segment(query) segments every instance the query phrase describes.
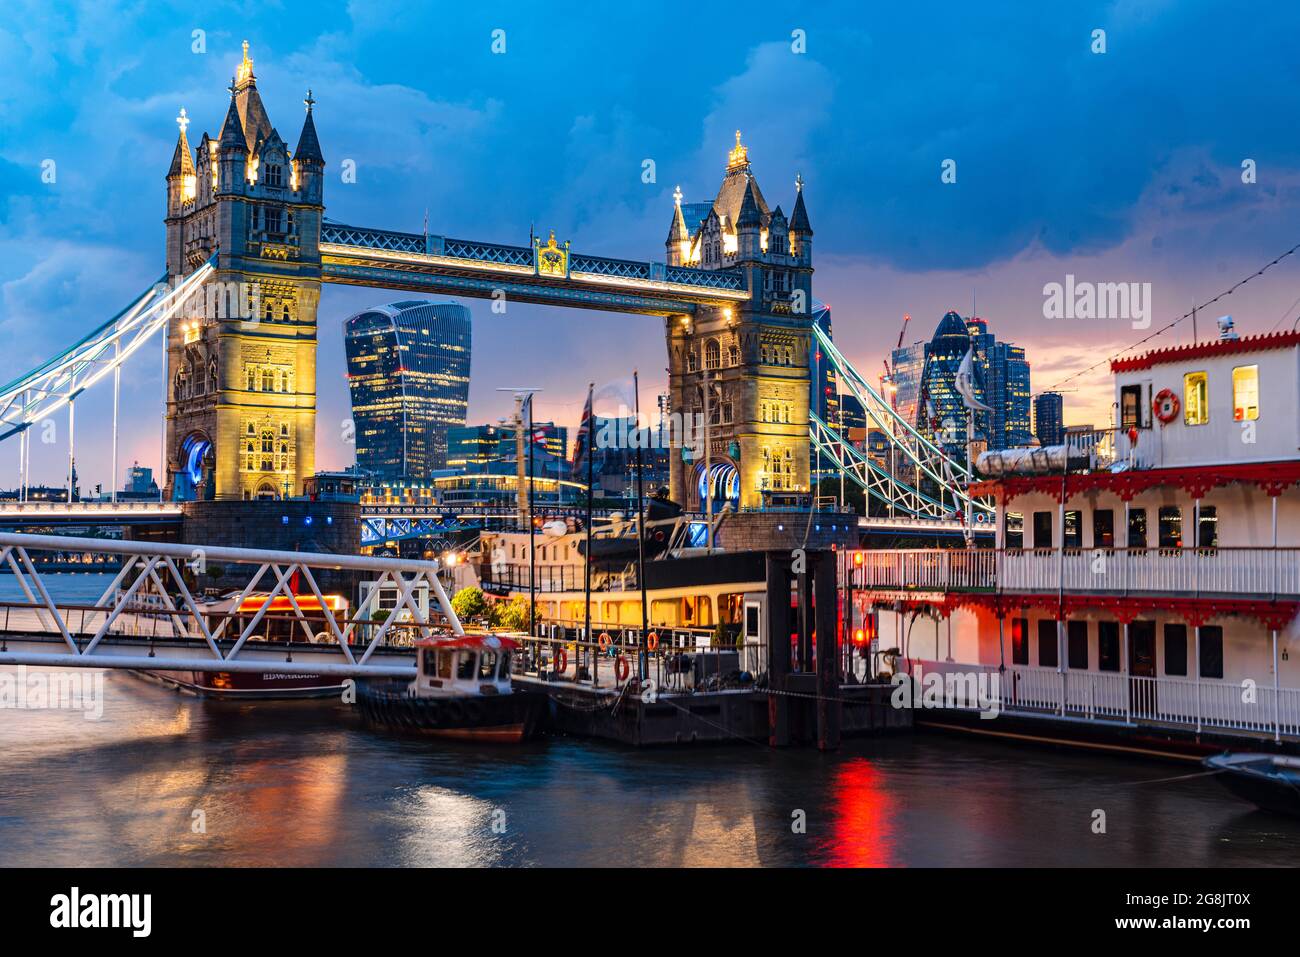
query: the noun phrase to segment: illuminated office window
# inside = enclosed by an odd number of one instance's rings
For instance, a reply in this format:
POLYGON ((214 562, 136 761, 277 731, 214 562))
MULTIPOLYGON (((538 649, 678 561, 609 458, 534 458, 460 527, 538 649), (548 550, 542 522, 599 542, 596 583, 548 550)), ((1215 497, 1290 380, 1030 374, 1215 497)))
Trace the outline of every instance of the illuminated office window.
POLYGON ((1257 365, 1234 367, 1232 375, 1234 414, 1235 421, 1256 420, 1259 414, 1259 378, 1257 365))
POLYGON ((1204 372, 1185 373, 1184 380, 1184 420, 1186 425, 1192 426, 1205 424, 1209 421, 1208 400, 1208 375, 1204 372))

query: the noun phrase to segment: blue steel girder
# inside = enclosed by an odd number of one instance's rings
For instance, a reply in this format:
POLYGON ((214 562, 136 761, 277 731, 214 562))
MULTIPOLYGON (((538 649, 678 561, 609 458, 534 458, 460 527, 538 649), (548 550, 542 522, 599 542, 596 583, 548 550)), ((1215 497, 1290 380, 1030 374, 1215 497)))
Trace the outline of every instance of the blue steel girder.
POLYGON ((572 253, 565 277, 539 275, 534 266, 533 253, 529 248, 331 224, 323 225, 321 243, 322 281, 485 298, 503 294, 514 301, 654 315, 694 315, 698 307, 733 306, 751 298, 740 273, 697 269, 572 253))

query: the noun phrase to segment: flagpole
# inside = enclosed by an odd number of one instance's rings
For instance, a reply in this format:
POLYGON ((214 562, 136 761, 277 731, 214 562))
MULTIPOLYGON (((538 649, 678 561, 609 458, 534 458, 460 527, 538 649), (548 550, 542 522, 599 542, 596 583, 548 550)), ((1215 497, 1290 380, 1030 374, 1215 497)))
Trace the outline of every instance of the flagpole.
MULTIPOLYGON (((637 469, 636 486, 638 506, 638 579, 640 588, 642 628, 640 640, 638 644, 639 651, 638 658, 639 662, 638 677, 644 679, 648 662, 645 652, 645 641, 649 631, 648 620, 647 589, 645 574, 645 512, 643 482, 643 464, 642 443, 638 435, 635 460, 637 469)), ((634 369, 634 410, 635 420, 638 431, 640 427, 639 408, 639 381, 637 371, 634 369)))
POLYGON ((529 629, 530 637, 536 637, 535 604, 536 587, 535 540, 534 497, 534 453, 535 443, 532 396, 530 393, 528 404, 528 496, 529 550, 529 589, 530 595, 529 618, 529 629))
POLYGON ((592 439, 594 423, 592 405, 594 383, 590 383, 586 414, 586 427, 583 450, 587 458, 587 481, 588 491, 585 520, 586 524, 585 570, 584 585, 585 615, 585 639, 588 644, 588 652, 591 657, 593 685, 597 680, 598 659, 595 651, 592 647, 591 608, 592 515, 593 511, 594 455, 592 439))

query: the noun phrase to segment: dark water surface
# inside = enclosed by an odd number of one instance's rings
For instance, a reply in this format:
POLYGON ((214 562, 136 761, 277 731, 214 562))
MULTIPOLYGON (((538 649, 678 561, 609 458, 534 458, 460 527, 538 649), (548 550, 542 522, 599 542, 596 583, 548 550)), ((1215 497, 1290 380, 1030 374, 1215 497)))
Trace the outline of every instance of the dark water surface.
POLYGON ((983 865, 1184 866, 1300 864, 1300 822, 1265 815, 1230 797, 1210 778, 1139 784, 1198 771, 1195 765, 1166 764, 928 734, 852 741, 833 756, 804 750, 775 752, 755 746, 644 752, 563 738, 510 749, 398 738, 363 727, 351 708, 335 702, 230 702, 190 698, 123 672, 105 672, 102 719, 64 710, 0 710, 0 865, 983 865), (1092 833, 1096 809, 1106 812, 1106 834, 1092 833), (791 830, 798 811, 806 820, 806 834, 791 830), (195 811, 201 812, 206 833, 194 833, 195 811))
POLYGON ((679 751, 637 751, 566 739, 494 749, 396 738, 363 727, 349 707, 329 702, 226 702, 189 698, 121 672, 105 673, 103 719, 93 722, 72 711, 0 710, 0 864, 7 865, 1019 865, 1294 865, 1300 862, 1300 823, 1267 816, 1229 798, 1208 778, 1142 785, 1135 782, 1184 774, 1192 768, 1013 746, 931 734, 852 742, 834 756, 807 751, 773 752, 750 745, 679 751), (1092 833, 1093 809, 1106 811, 1107 834, 1092 833), (796 811, 806 814, 806 834, 792 833, 796 811), (202 811, 207 833, 193 833, 194 811, 202 811))

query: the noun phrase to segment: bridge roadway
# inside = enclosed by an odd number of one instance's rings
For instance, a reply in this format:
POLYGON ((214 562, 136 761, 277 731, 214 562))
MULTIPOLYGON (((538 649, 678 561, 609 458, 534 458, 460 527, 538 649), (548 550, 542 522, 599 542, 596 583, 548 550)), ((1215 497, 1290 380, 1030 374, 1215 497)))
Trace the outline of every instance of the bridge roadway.
MULTIPOLYGON (((179 529, 182 518, 182 504, 175 502, 73 502, 20 502, 0 501, 0 528, 18 528, 38 526, 131 525, 174 526, 179 529)), ((410 504, 365 504, 360 507, 364 544, 439 532, 434 526, 447 521, 486 521, 512 518, 519 513, 515 506, 410 504)), ((960 520, 905 516, 896 517, 858 516, 858 526, 861 533, 946 534, 961 536, 964 526, 960 520)), ((544 518, 582 518, 586 513, 582 505, 537 504, 534 512, 544 518)), ((993 525, 977 523, 973 534, 982 538, 994 534, 993 525)), ((592 512, 596 518, 607 518, 616 510, 597 509, 592 512)))

